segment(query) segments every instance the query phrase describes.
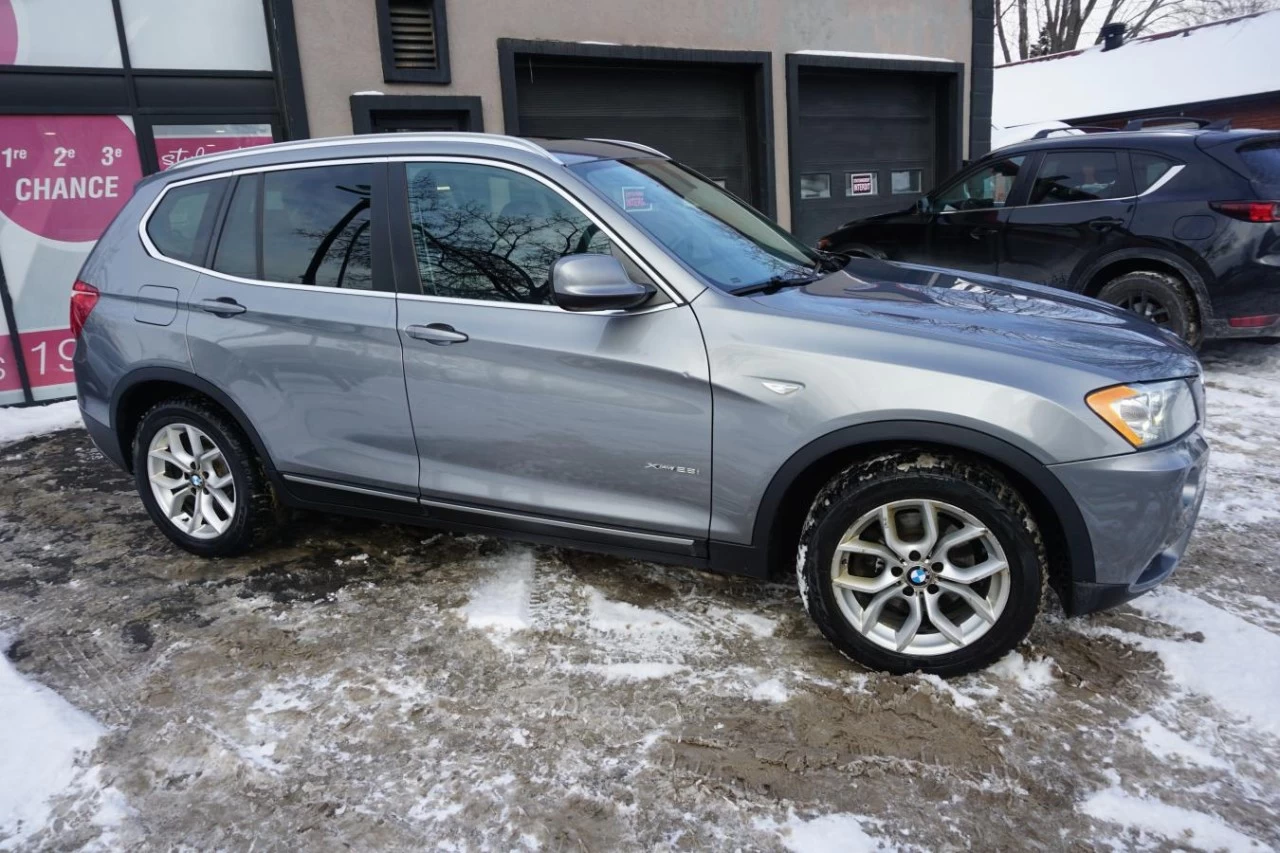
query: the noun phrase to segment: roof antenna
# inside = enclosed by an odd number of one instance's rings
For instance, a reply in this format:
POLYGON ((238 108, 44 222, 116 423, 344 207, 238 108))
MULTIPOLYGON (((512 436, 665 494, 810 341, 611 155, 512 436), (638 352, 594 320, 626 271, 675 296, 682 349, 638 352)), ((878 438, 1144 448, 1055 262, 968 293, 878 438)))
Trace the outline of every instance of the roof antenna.
POLYGON ((1126 25, 1121 22, 1115 22, 1104 25, 1101 29, 1100 38, 1103 44, 1103 52, 1109 51, 1121 47, 1124 43, 1124 38, 1126 30, 1126 25))

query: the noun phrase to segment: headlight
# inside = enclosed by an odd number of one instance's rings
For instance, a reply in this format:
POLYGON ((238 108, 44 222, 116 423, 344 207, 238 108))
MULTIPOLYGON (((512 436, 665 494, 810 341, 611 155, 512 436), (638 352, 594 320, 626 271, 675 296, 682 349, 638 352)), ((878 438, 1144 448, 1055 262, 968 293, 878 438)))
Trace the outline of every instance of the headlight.
POLYGON ((1197 418, 1196 407, 1190 385, 1184 380, 1169 381, 1116 386, 1095 391, 1086 397, 1089 407, 1134 446, 1138 448, 1165 443, 1182 435, 1194 426, 1197 418))

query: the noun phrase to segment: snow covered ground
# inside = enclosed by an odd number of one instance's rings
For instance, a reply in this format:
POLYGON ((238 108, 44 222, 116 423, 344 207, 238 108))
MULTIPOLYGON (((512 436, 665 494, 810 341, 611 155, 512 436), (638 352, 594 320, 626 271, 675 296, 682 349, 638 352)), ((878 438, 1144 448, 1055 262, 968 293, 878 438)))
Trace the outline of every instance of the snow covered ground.
MULTIPOLYGON (((1214 462, 1203 522, 1186 560, 1170 584, 1118 610, 1076 621, 1048 612, 1022 647, 984 673, 953 680, 868 674, 836 655, 804 618, 792 588, 572 552, 351 520, 304 516, 273 547, 241 559, 209 562, 178 553, 152 529, 127 479, 104 462, 79 429, 0 447, 0 818, 0 849, 331 847, 370 849, 750 849, 813 851, 956 849, 1271 850, 1280 845, 1280 495, 1280 345, 1241 342, 1205 352, 1214 462)), ((74 425, 73 407, 37 414, 0 409, 0 444, 30 432, 74 425)))

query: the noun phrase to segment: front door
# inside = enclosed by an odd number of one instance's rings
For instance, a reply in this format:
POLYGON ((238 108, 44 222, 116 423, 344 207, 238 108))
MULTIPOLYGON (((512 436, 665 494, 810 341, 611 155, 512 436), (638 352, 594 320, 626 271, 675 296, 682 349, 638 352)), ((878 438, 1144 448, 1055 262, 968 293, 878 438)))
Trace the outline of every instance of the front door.
POLYGON ((1003 253, 999 267, 1000 275, 1065 288, 1076 285, 1076 273, 1105 255, 1128 244, 1127 230, 1136 207, 1127 151, 1074 149, 1045 152, 1025 204, 1011 211, 1003 241, 1003 253))
POLYGON ((1018 156, 987 163, 964 174, 928 198, 929 212, 933 217, 927 241, 929 264, 983 274, 995 274, 998 266, 1001 233, 1007 216, 1006 206, 1016 203, 1015 193, 1022 191, 1018 181, 1026 158, 1018 156))
POLYGON ((428 508, 459 505, 546 519, 573 520, 568 529, 579 536, 587 523, 705 539, 709 524, 711 469, 711 395, 705 349, 693 311, 662 294, 633 312, 571 313, 552 305, 549 278, 554 260, 573 252, 613 252, 636 280, 652 281, 643 268, 562 192, 531 173, 495 163, 438 160, 404 164, 405 203, 390 206, 404 233, 397 258, 399 316, 410 405, 421 464, 421 493, 428 508))
POLYGON ((418 463, 404 387, 403 364, 396 323, 396 303, 374 233, 382 228, 376 200, 386 166, 378 161, 267 170, 238 176, 209 271, 201 274, 191 298, 187 335, 194 371, 229 395, 256 428, 277 468, 283 473, 416 495, 418 463))

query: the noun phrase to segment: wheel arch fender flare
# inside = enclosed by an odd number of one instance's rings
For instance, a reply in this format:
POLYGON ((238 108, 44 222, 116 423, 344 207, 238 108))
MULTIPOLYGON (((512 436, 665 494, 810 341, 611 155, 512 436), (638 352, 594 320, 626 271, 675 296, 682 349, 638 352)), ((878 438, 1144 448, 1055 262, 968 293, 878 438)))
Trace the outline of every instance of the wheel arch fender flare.
POLYGON ((854 425, 838 429, 815 439, 798 450, 776 471, 760 501, 753 526, 752 549, 766 560, 774 547, 775 523, 791 488, 812 467, 833 456, 866 447, 870 453, 878 446, 926 445, 944 451, 949 449, 983 457, 1014 475, 1017 485, 1035 490, 1036 494, 1027 497, 1053 513, 1064 537, 1071 578, 1075 581, 1092 581, 1097 576, 1091 538, 1082 513, 1070 493, 1049 467, 1025 451, 1001 439, 970 428, 930 421, 894 420, 854 425))
POLYGON ((112 393, 110 404, 111 426, 121 443, 122 453, 128 464, 132 465, 131 448, 124 446, 125 433, 120 422, 121 408, 133 390, 150 383, 157 382, 182 386, 209 398, 226 411, 250 442, 272 481, 276 481, 278 476, 265 444, 245 413, 226 393, 211 383, 191 373, 175 368, 159 366, 150 366, 136 369, 124 375, 117 383, 112 393))
POLYGON ((1128 261, 1149 260, 1173 268, 1188 284, 1192 291, 1202 322, 1213 318, 1213 309, 1204 274, 1190 260, 1171 250, 1155 247, 1141 247, 1121 249, 1094 260, 1080 271, 1076 279, 1079 292, 1084 293, 1095 277, 1109 266, 1128 261))

